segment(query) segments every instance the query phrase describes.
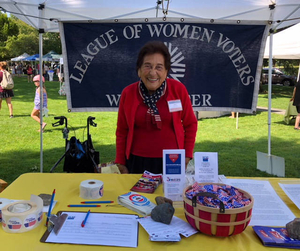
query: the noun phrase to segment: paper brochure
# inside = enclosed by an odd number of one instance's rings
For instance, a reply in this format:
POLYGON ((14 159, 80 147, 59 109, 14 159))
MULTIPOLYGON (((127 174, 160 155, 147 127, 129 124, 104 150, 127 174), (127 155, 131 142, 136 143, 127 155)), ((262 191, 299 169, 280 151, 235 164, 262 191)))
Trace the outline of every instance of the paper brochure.
POLYGON ((185 187, 185 150, 179 149, 175 149, 173 150, 163 150, 163 178, 164 196, 174 201, 182 201, 183 199, 182 194, 185 187))

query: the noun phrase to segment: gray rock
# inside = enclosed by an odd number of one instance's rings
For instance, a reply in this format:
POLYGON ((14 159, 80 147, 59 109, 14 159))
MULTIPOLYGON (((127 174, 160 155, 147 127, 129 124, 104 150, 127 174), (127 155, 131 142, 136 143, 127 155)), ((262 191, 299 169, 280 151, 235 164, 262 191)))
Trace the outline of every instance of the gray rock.
POLYGON ((172 205, 173 205, 173 201, 172 200, 165 197, 159 196, 158 195, 155 199, 157 205, 163 204, 164 203, 168 203, 172 205))
POLYGON ((165 224, 170 224, 171 221, 175 211, 174 207, 169 203, 163 203, 158 205, 152 210, 151 215, 151 217, 154 221, 161 222, 165 224))
POLYGON ((289 237, 295 239, 300 239, 300 218, 295 218, 294 220, 286 224, 286 227, 289 237))

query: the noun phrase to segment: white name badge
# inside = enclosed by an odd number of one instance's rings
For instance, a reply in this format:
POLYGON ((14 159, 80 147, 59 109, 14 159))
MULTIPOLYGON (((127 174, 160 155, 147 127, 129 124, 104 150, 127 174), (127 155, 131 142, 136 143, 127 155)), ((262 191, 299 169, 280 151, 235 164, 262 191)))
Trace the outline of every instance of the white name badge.
POLYGON ((182 108, 181 100, 179 98, 178 100, 174 100, 168 101, 169 111, 172 112, 180 111, 184 110, 182 108))

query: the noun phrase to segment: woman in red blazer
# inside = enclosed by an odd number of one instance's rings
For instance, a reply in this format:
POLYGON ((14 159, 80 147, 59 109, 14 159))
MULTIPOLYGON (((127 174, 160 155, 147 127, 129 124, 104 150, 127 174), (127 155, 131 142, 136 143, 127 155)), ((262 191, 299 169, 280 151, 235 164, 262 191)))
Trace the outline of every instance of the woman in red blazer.
POLYGON ((184 85, 176 80, 167 78, 168 73, 171 67, 171 57, 167 48, 163 42, 155 41, 150 41, 140 50, 135 68, 141 80, 128 86, 122 91, 119 108, 116 135, 116 163, 122 173, 142 173, 146 170, 155 173, 162 173, 162 161, 163 149, 185 149, 186 159, 186 166, 193 156, 193 152, 197 129, 197 120, 194 113, 188 93, 184 85))

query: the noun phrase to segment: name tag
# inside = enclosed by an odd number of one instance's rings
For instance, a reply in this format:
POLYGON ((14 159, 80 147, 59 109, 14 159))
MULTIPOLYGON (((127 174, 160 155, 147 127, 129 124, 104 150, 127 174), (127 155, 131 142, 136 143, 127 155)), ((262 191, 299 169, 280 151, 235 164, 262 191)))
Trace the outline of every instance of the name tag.
POLYGON ((169 111, 172 112, 180 111, 184 110, 182 108, 181 100, 180 99, 176 100, 168 101, 169 111))

